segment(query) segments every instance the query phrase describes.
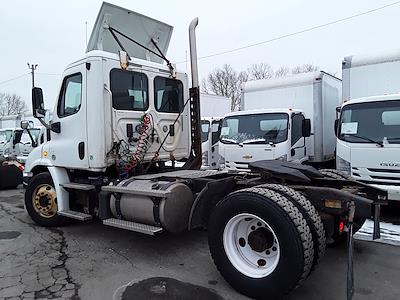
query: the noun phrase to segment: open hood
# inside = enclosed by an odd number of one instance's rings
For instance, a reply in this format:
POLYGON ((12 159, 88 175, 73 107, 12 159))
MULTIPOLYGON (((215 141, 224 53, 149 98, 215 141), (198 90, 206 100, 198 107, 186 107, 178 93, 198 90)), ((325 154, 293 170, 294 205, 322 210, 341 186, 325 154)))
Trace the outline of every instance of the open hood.
MULTIPOLYGON (((152 38, 156 43, 165 56, 166 55, 173 30, 172 26, 121 7, 116 6, 107 2, 103 2, 91 34, 88 44, 86 52, 94 50, 101 50, 114 53, 118 53, 121 49, 107 28, 107 25, 121 32, 150 49, 158 53, 151 40, 152 38)), ((116 35, 125 49, 131 57, 147 60, 161 64, 163 60, 153 54, 116 33, 116 35)))

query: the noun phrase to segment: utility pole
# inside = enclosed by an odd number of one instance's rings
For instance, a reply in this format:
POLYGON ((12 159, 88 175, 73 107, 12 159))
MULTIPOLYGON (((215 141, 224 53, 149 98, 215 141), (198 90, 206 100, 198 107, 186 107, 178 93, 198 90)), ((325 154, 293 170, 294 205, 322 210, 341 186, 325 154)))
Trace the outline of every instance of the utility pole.
POLYGON ((39 64, 32 64, 32 65, 29 63, 27 63, 28 67, 31 71, 32 79, 32 88, 36 87, 35 86, 34 79, 34 73, 38 65, 39 64))

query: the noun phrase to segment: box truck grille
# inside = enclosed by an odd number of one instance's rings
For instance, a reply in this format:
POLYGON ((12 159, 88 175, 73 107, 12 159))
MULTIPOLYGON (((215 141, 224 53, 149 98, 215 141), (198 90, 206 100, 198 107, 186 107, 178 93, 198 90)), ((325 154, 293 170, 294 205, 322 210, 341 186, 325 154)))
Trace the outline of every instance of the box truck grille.
MULTIPOLYGON (((382 169, 368 168, 367 170, 371 172, 382 173, 396 173, 400 174, 400 170, 394 170, 382 169)), ((355 169, 354 167, 353 169, 355 169)))

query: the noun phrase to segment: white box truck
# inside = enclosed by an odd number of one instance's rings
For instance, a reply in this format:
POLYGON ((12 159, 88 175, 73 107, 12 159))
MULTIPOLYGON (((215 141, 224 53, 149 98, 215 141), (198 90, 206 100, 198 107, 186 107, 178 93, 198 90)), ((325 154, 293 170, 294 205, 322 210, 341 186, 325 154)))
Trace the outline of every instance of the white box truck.
POLYGON ((336 108, 341 102, 341 80, 323 71, 301 74, 279 79, 273 79, 250 81, 245 84, 242 94, 241 111, 228 114, 225 118, 222 126, 220 143, 220 154, 225 160, 225 165, 228 170, 247 170, 249 162, 260 160, 276 160, 304 162, 317 165, 326 165, 335 158, 336 138, 334 132, 334 124, 336 117, 336 108), (303 131, 310 123, 311 135, 303 131))
MULTIPOLYGON (((33 115, 41 120, 51 132, 51 139, 33 150, 29 155, 24 172, 26 209, 33 220, 43 226, 62 226, 68 218, 84 222, 99 220, 105 225, 152 235, 168 232, 176 234, 200 228, 207 228, 210 252, 217 267, 227 282, 240 292, 250 297, 260 299, 280 299, 307 278, 324 254, 326 242, 344 225, 351 233, 355 219, 371 217, 372 207, 385 201, 385 192, 355 181, 338 181, 333 183, 312 167, 280 161, 262 161, 249 166, 254 170, 252 176, 215 170, 201 170, 201 121, 195 33, 198 19, 194 19, 189 26, 192 84, 190 89, 187 75, 176 70, 165 56, 173 28, 164 23, 107 3, 103 3, 88 45, 87 53, 80 59, 69 65, 64 72, 58 99, 50 123, 43 122, 45 112, 42 90, 36 86, 32 91, 33 115), (188 160, 182 168, 166 167, 165 162, 175 158, 188 160)), ((348 289, 352 291, 352 280, 348 289)), ((148 251, 149 257, 155 254, 148 251)))
POLYGON ((390 200, 400 201, 400 93, 400 50, 372 55, 362 55, 345 57, 342 65, 343 71, 343 104, 341 108, 341 116, 338 124, 337 139, 337 169, 352 175, 354 179, 387 190, 390 200))
POLYGON ((219 154, 219 145, 220 128, 224 115, 231 111, 231 99, 223 96, 201 93, 200 98, 201 124, 202 154, 202 169, 221 169, 221 157, 219 154))

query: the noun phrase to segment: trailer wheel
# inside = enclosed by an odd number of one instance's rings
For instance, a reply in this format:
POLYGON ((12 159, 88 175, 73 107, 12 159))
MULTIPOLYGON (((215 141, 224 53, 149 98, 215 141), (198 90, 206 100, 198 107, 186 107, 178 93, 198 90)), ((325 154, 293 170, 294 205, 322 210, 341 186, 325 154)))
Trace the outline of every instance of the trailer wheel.
POLYGON ((30 217, 38 224, 42 226, 49 227, 60 226, 65 224, 66 219, 63 217, 57 214, 58 209, 57 202, 57 196, 52 179, 49 173, 40 173, 33 177, 26 188, 25 195, 25 206, 30 217))
POLYGON ((354 180, 349 175, 341 171, 333 169, 319 169, 321 170, 317 170, 323 175, 331 179, 346 180, 354 180))
POLYGON ((229 284, 241 293, 249 297, 274 299, 279 298, 296 287, 299 282, 306 278, 310 271, 313 260, 313 243, 310 229, 302 214, 291 201, 276 192, 263 188, 251 188, 232 193, 216 206, 211 216, 208 228, 209 232, 209 245, 211 254, 215 264, 222 275, 229 284))
POLYGON ((306 197, 297 191, 287 186, 276 184, 266 184, 259 187, 265 187, 278 193, 290 200, 299 210, 303 215, 307 222, 312 234, 314 246, 314 258, 312 271, 324 255, 326 248, 326 239, 324 226, 321 218, 314 206, 306 197))

